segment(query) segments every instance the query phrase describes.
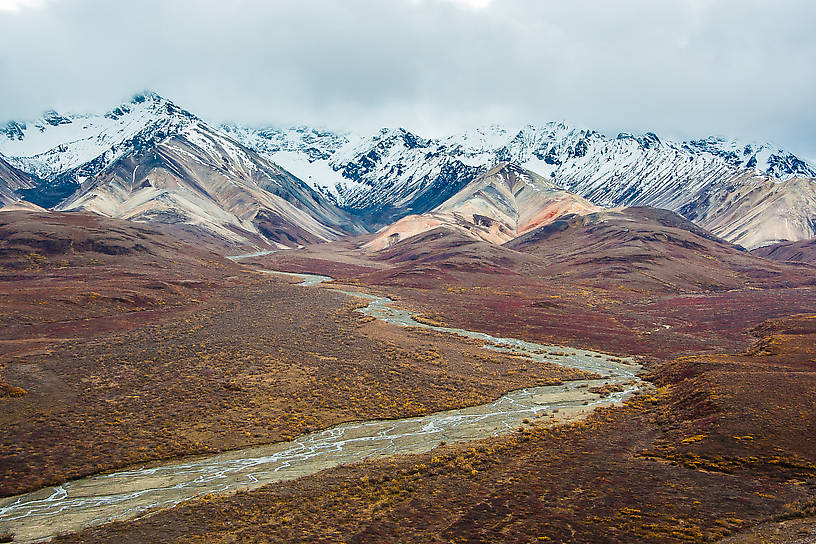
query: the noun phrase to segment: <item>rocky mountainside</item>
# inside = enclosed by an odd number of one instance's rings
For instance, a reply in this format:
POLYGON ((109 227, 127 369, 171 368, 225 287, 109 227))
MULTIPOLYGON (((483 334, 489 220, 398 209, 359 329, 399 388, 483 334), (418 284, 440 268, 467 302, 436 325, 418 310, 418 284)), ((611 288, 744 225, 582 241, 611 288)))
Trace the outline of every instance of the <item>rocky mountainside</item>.
MULTIPOLYGON (((362 213, 374 223, 387 224, 403 215, 429 212, 480 175, 501 162, 514 162, 539 174, 561 188, 575 193, 602 207, 648 206, 674 210, 692 219, 704 218, 730 241, 752 247, 777 241, 778 228, 749 222, 736 226, 723 219, 722 202, 752 183, 778 184, 773 192, 792 206, 779 211, 804 225, 816 212, 808 203, 815 192, 811 183, 779 184, 793 177, 806 180, 816 177, 816 169, 794 155, 775 146, 715 138, 681 142, 663 140, 651 132, 644 135, 620 134, 611 138, 594 131, 576 128, 562 122, 512 129, 494 126, 444 138, 427 139, 403 129, 385 129, 369 137, 305 128, 255 130, 234 126, 223 127, 229 134, 293 172, 339 204, 362 213), (746 227, 757 232, 745 237, 746 227), (804 203, 804 208, 793 207, 794 202, 804 203)), ((790 236, 807 236, 807 232, 793 229, 790 236)))
POLYGON ((34 189, 38 185, 38 180, 32 176, 18 169, 12 165, 0 154, 0 209, 8 210, 12 208, 17 209, 35 209, 40 208, 22 199, 21 194, 28 190, 34 189))
POLYGON ((548 180, 513 163, 503 163, 480 176, 433 210, 424 214, 406 216, 381 231, 363 247, 370 250, 384 249, 404 239, 435 228, 444 227, 452 231, 459 231, 464 236, 498 244, 502 244, 542 225, 546 225, 565 215, 598 212, 601 208, 578 196, 561 189, 548 180))
POLYGON ((408 214, 420 214, 435 208, 475 178, 500 162, 489 159, 476 164, 465 164, 436 141, 424 139, 404 129, 384 129, 369 137, 325 131, 304 127, 283 130, 267 129, 257 131, 235 126, 224 126, 225 131, 246 145, 285 167, 319 191, 331 197, 338 205, 352 209, 375 226, 383 226, 408 214))
POLYGON ((719 236, 748 248, 755 248, 783 241, 798 241, 816 237, 816 179, 797 176, 781 180, 764 175, 756 175, 749 171, 734 178, 728 186, 706 193, 679 210, 683 215, 719 236))
POLYGON ((0 148, 15 153, 11 160, 20 167, 37 174, 45 180, 33 193, 31 200, 64 211, 89 211, 112 217, 148 222, 189 225, 230 243, 291 247, 301 244, 328 240, 365 231, 354 218, 288 172, 243 146, 162 97, 148 92, 102 116, 61 116, 51 111, 42 121, 32 124, 10 123, 0 139, 0 148))

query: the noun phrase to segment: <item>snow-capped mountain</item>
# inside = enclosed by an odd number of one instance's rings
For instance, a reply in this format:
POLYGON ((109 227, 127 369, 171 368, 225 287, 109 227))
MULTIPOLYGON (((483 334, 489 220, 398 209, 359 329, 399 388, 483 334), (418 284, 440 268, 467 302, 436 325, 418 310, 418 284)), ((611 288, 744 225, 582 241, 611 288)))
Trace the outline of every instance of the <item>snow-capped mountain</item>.
POLYGON ((449 153, 437 142, 421 138, 403 129, 384 129, 369 137, 304 127, 256 130, 227 124, 221 128, 249 147, 279 163, 316 189, 331 197, 338 205, 355 210, 376 225, 384 225, 409 213, 423 213, 444 202, 462 187, 495 164, 467 165, 449 153))
MULTIPOLYGON (((485 171, 502 162, 513 162, 546 177, 557 185, 602 206, 652 206, 680 212, 690 218, 709 217, 711 196, 735 190, 735 184, 747 182, 746 174, 778 183, 795 177, 815 178, 816 168, 776 146, 713 138, 683 142, 664 141, 651 132, 643 135, 619 134, 613 138, 562 122, 514 129, 492 126, 445 138, 427 139, 403 129, 385 129, 368 137, 304 128, 254 130, 235 126, 226 128, 237 139, 294 172, 317 189, 332 196, 339 205, 363 211, 376 222, 384 224, 407 214, 419 214, 433 209, 485 171)), ((788 210, 805 222, 816 214, 816 208, 788 210)), ((741 243, 749 239, 734 232, 730 241, 741 243)), ((750 244, 775 242, 757 237, 750 238, 750 244)), ((797 186, 797 190, 811 191, 807 184, 797 186)))
MULTIPOLYGON (((51 187, 63 186, 61 194, 63 198, 76 189, 76 185, 105 169, 119 158, 183 130, 196 120, 195 116, 151 91, 137 95, 128 103, 120 105, 103 115, 69 114, 63 115, 53 111, 46 112, 42 118, 33 122, 9 122, 0 132, 0 150, 15 166, 48 182, 51 187)), ((48 206, 56 204, 53 198, 42 203, 48 206)))
POLYGON ((33 123, 10 123, 0 137, 0 148, 10 153, 12 161, 22 169, 39 175, 45 179, 34 199, 65 211, 86 210, 117 218, 192 226, 224 240, 236 243, 267 244, 289 247, 303 243, 330 240, 351 233, 366 232, 354 219, 294 176, 167 100, 153 93, 145 93, 103 115, 79 115, 63 116, 50 112, 41 121, 33 123))
POLYGON ((705 139, 684 142, 683 144, 687 149, 698 152, 706 153, 723 158, 728 163, 739 168, 753 169, 755 172, 782 179, 788 179, 793 176, 803 176, 812 177, 816 176, 816 170, 804 160, 774 145, 767 143, 746 142, 733 139, 729 140, 716 137, 710 137, 705 139))

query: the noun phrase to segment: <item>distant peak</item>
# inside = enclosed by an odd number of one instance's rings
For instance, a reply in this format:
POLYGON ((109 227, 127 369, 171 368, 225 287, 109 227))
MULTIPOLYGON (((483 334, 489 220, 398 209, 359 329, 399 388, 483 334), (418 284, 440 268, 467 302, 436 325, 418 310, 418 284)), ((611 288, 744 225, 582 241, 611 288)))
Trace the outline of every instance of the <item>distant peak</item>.
POLYGON ((132 104, 139 104, 143 103, 147 101, 157 102, 168 101, 157 93, 151 90, 144 90, 140 92, 135 94, 134 94, 130 102, 132 104))
POLYGON ((4 134, 9 140, 23 140, 27 126, 24 122, 9 121, 6 125, 0 128, 0 133, 4 134))
POLYGON ((114 119, 124 113, 129 113, 131 107, 137 107, 145 105, 158 113, 162 113, 167 115, 183 117, 192 120, 198 119, 194 114, 180 107, 170 100, 151 90, 145 90, 134 95, 128 104, 123 104, 105 115, 109 117, 113 115, 114 119))
POLYGON ((43 115, 43 120, 50 125, 57 126, 63 124, 70 124, 72 120, 68 118, 59 114, 54 110, 47 110, 43 115))
POLYGON ((507 162, 501 162, 484 174, 485 178, 500 176, 506 181, 517 178, 532 178, 535 174, 521 166, 518 162, 512 161, 507 162))
POLYGON ((410 149, 428 147, 429 141, 402 127, 396 128, 382 128, 374 140, 382 143, 378 145, 385 145, 389 147, 396 142, 400 142, 406 147, 410 149))
POLYGON ((407 134, 413 134, 406 129, 402 127, 384 127, 379 130, 379 135, 382 137, 403 136, 407 134))

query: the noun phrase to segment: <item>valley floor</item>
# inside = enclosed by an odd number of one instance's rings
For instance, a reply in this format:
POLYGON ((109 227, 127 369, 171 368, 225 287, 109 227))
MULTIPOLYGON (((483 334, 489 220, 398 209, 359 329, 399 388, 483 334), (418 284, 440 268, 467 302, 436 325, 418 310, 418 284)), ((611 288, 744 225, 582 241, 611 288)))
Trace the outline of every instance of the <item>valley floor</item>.
POLYGON ((659 386, 657 393, 634 400, 622 407, 599 410, 585 421, 555 428, 527 425, 511 436, 462 445, 441 447, 426 455, 394 457, 330 470, 314 476, 224 498, 204 499, 135 522, 114 524, 58 540, 62 542, 439 542, 713 542, 734 534, 729 542, 798 542, 786 538, 811 532, 816 508, 816 449, 814 345, 816 317, 811 316, 772 323, 764 340, 742 355, 690 357, 655 369, 651 376, 659 386), (756 523, 766 523, 759 538, 750 536, 756 523))
MULTIPOLYGON (((773 535, 809 531, 816 512, 816 300, 816 288, 806 282, 708 293, 631 289, 633 283, 549 282, 517 274, 486 274, 435 264, 408 276, 395 274, 389 265, 333 250, 339 257, 328 263, 319 253, 274 254, 251 262, 264 267, 329 274, 359 288, 385 293, 427 320, 492 333, 643 357, 657 390, 619 407, 599 410, 584 421, 557 427, 526 425, 511 436, 437 448, 429 454, 374 460, 227 497, 202 499, 135 521, 108 525, 57 539, 62 542, 712 542, 731 536, 737 542, 761 523, 768 542, 785 542, 773 535)), ((512 389, 585 377, 582 373, 482 350, 479 344, 441 334, 391 326, 367 319, 353 310, 363 302, 324 287, 305 288, 228 262, 192 273, 164 304, 144 300, 137 309, 115 300, 112 291, 126 284, 123 275, 112 281, 105 264, 75 272, 87 280, 56 282, 70 273, 48 262, 6 275, 0 311, 14 326, 2 328, 2 378, 7 396, 0 400, 0 486, 3 496, 135 463, 277 441, 349 420, 400 417, 482 403, 512 389), (70 303, 58 302, 60 290, 80 299, 72 320, 70 303)), ((142 263, 143 278, 127 288, 141 294, 153 272, 142 263)))
MULTIPOLYGON (((141 312, 107 315, 112 322, 131 321, 131 330, 117 330, 92 322, 97 334, 87 333, 88 319, 50 323, 29 315, 32 323, 4 329, 2 341, 4 364, 1 377, 11 386, 23 388, 28 394, 1 400, 0 439, 5 454, 0 458, 0 490, 5 495, 16 494, 81 476, 142 462, 279 441, 347 421, 411 416, 487 402, 513 389, 587 377, 583 372, 481 350, 479 344, 431 332, 392 327, 366 318, 353 310, 365 303, 332 290, 300 287, 287 280, 241 270, 243 285, 222 286, 201 301, 152 318, 150 323, 138 324, 141 312)), ((44 301, 53 301, 54 291, 41 292, 44 301)))

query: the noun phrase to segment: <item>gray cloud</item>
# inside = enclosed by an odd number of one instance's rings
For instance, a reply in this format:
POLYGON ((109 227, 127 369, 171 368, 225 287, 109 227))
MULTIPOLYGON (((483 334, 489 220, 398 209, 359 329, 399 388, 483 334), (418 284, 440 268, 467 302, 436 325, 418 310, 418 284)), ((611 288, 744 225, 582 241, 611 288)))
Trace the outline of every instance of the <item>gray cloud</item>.
POLYGON ((565 119, 606 132, 650 130, 679 137, 719 134, 771 140, 807 156, 816 157, 816 67, 815 4, 809 0, 570 0, 324 0, 223 1, 147 0, 126 3, 107 0, 0 0, 20 4, 18 11, 0 10, 0 119, 31 118, 50 107, 70 111, 99 111, 149 87, 205 118, 259 124, 307 123, 362 129, 398 124, 431 134, 492 122, 518 123, 565 119))

